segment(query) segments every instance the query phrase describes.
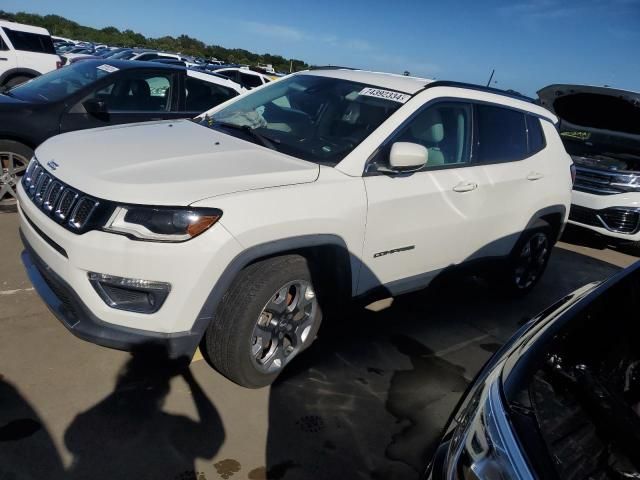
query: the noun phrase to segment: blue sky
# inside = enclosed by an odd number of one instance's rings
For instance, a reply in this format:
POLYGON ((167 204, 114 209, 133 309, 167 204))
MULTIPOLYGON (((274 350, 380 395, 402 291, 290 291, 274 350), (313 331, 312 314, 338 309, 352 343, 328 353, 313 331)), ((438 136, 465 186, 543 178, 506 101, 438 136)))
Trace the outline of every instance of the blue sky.
POLYGON ((59 14, 83 24, 100 28, 111 25, 124 29, 129 28, 149 36, 187 34, 209 43, 299 58, 315 64, 333 64, 396 72, 409 70, 412 74, 434 78, 486 83, 492 68, 496 69, 495 79, 499 88, 512 88, 531 95, 538 89, 551 83, 584 83, 640 90, 640 0, 516 0, 512 2, 493 1, 479 2, 470 0, 442 2, 417 1, 341 0, 304 1, 298 0, 181 0, 154 0, 143 2, 128 0, 110 0, 96 4, 82 0, 1 0, 3 10, 59 14))

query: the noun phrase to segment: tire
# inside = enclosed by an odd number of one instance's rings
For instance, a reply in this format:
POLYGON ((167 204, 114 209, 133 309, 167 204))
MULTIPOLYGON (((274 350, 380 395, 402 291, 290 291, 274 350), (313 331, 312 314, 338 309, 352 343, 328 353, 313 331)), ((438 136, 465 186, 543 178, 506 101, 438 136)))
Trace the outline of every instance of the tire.
POLYGON ((514 247, 498 276, 497 283, 502 293, 508 296, 517 297, 526 295, 533 289, 543 275, 549 260, 552 247, 554 243, 551 226, 545 225, 524 232, 514 247))
POLYGON ((8 89, 12 88, 25 82, 31 79, 31 77, 23 76, 15 76, 8 80, 4 85, 5 88, 8 89))
POLYGON ((32 149, 22 143, 11 140, 0 140, 0 211, 16 211, 17 202, 16 197, 16 186, 22 176, 26 170, 28 164, 34 153, 32 149))
POLYGON ((259 388, 271 384, 291 360, 310 345, 316 337, 322 318, 322 312, 318 303, 306 258, 298 255, 289 255, 262 260, 243 269, 224 295, 214 317, 203 338, 201 349, 206 359, 218 372, 239 385, 250 388, 259 388))

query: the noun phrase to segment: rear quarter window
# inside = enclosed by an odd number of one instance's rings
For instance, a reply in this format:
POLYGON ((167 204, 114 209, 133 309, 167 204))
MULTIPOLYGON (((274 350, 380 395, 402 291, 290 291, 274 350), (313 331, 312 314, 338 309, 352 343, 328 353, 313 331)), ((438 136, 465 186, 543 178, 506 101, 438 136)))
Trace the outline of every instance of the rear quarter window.
POLYGON ((541 124, 540 119, 531 115, 526 115, 526 121, 528 141, 528 152, 530 156, 537 153, 545 148, 546 142, 541 124))
POLYGON ((498 163, 519 160, 528 156, 528 149, 525 118, 525 114, 515 110, 496 106, 484 105, 476 105, 476 133, 475 150, 476 161, 480 163, 498 163))
POLYGON ((55 54, 55 49, 50 36, 15 30, 7 28, 2 28, 16 50, 39 53, 51 54, 55 54))

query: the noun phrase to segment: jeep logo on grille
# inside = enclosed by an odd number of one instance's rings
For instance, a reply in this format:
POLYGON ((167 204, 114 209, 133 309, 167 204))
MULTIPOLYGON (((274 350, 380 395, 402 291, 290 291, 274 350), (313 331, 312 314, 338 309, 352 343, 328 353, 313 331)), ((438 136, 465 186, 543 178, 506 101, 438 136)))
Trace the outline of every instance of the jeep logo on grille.
POLYGON ((50 160, 52 161, 47 162, 47 166, 51 168, 51 170, 55 170, 54 171, 60 166, 54 160, 50 160))

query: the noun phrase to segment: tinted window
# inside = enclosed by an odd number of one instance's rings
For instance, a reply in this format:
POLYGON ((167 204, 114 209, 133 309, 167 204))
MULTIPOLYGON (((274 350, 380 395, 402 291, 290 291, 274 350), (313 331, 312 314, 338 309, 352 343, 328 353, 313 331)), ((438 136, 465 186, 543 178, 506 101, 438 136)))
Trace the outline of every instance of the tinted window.
POLYGON ((470 104, 453 102, 451 103, 439 103, 429 107, 415 116, 393 141, 417 143, 427 147, 428 155, 427 168, 448 165, 462 164, 469 161, 469 156, 471 140, 471 123, 472 109, 470 104))
POLYGON ((201 113, 237 95, 235 91, 229 88, 219 85, 199 80, 192 77, 186 77, 186 110, 190 112, 196 112, 201 113))
POLYGON ((137 59, 137 60, 144 61, 156 58, 158 58, 158 55, 154 53, 148 53, 150 54, 146 54, 140 55, 137 59))
POLYGON ((172 79, 171 75, 147 74, 139 74, 131 73, 106 86, 102 87, 91 95, 83 100, 94 99, 105 102, 109 112, 143 111, 169 111, 171 100, 171 89, 172 79))
POLYGON ((532 155, 542 150, 546 145, 545 139, 541 124, 539 119, 530 115, 526 115, 526 119, 528 138, 529 154, 532 155))
POLYGON ((8 50, 8 48, 1 36, 0 37, 0 51, 4 51, 8 50))
POLYGON ((241 85, 245 87, 246 88, 252 88, 257 87, 262 85, 262 81, 260 77, 259 76, 242 73, 240 74, 241 78, 241 85))
POLYGON ((477 121, 476 161, 484 163, 504 162, 522 159, 527 156, 527 140, 524 114, 514 110, 498 107, 483 105, 476 105, 477 121))
MULTIPOLYGON (((334 165, 340 161, 381 125, 392 114, 403 104, 393 99, 366 95, 368 91, 377 87, 336 78, 299 74, 271 83, 244 96, 211 115, 201 118, 201 124, 256 143, 260 142, 255 135, 248 133, 244 127, 248 127, 265 138, 270 139, 272 147, 279 151, 302 159, 327 165, 334 165)), ((397 91, 396 96, 403 95, 397 91)))
POLYGON ((22 99, 38 101, 57 101, 77 92, 84 87, 91 84, 105 76, 110 74, 109 69, 101 66, 93 62, 78 62, 60 69, 49 72, 11 89, 12 95, 22 99))
POLYGON ((7 28, 3 28, 13 46, 17 50, 50 54, 55 54, 55 49, 51 37, 44 35, 37 34, 13 30, 7 28))

